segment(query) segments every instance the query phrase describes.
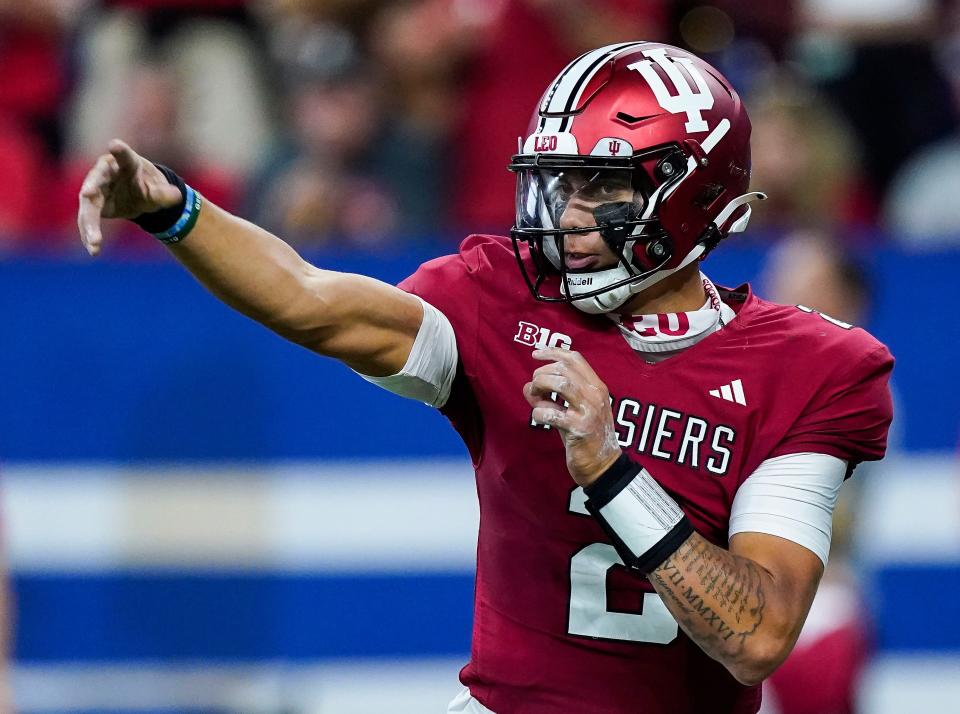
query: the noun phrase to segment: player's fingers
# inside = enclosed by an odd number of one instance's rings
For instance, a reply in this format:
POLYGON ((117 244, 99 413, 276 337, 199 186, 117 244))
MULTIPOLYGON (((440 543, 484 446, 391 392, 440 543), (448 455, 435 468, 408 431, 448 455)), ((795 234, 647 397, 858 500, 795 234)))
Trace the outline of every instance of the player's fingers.
POLYGON ((96 255, 100 250, 102 239, 102 233, 100 229, 100 219, 105 200, 105 193, 120 169, 112 155, 106 154, 99 157, 85 178, 79 193, 77 223, 83 245, 91 255, 96 255))
POLYGON ((535 369, 533 376, 544 374, 564 375, 568 373, 568 367, 563 363, 555 361, 552 361, 535 369))
POLYGON ((108 150, 117 163, 119 171, 124 175, 128 176, 135 174, 140 164, 140 157, 126 143, 119 139, 112 139, 108 145, 108 150))
POLYGON ((596 385, 602 388, 603 384, 582 358, 578 360, 566 358, 567 350, 558 350, 550 355, 565 357, 562 361, 554 360, 537 368, 533 373, 533 377, 543 374, 559 375, 585 386, 596 385))
POLYGON ((580 386, 573 380, 566 376, 550 374, 540 374, 533 377, 531 381, 533 394, 544 396, 556 394, 570 404, 576 406, 580 404, 581 398, 580 386))
POLYGON ((557 403, 555 400, 553 392, 543 392, 536 388, 532 382, 529 382, 524 385, 523 392, 524 396, 528 403, 532 407, 556 407, 557 403))
POLYGON ((535 359, 555 361, 563 365, 572 372, 576 372, 581 374, 586 378, 593 380, 598 378, 596 374, 580 352, 573 350, 553 347, 534 350, 532 354, 535 359))
POLYGON ((98 199, 81 195, 79 201, 77 223, 82 243, 89 254, 95 256, 100 252, 102 241, 102 234, 100 226, 100 218, 102 202, 102 196, 98 199))
POLYGON ((564 349, 555 347, 544 347, 535 349, 532 353, 532 355, 535 359, 543 361, 563 361, 565 354, 569 351, 564 349))
POLYGON ((533 420, 537 423, 543 425, 551 426, 560 430, 566 430, 569 426, 568 422, 569 418, 566 412, 555 407, 540 407, 534 408, 531 415, 533 420))
POLYGON ((85 177, 81 188, 80 195, 89 198, 94 198, 104 190, 116 177, 119 169, 115 161, 111 155, 106 154, 99 157, 85 177))
POLYGON ((605 385, 580 352, 557 348, 549 348, 545 350, 537 350, 533 352, 533 356, 538 359, 552 358, 556 362, 546 366, 544 371, 562 374, 583 387, 585 392, 587 387, 594 387, 598 393, 603 393, 607 390, 605 385))

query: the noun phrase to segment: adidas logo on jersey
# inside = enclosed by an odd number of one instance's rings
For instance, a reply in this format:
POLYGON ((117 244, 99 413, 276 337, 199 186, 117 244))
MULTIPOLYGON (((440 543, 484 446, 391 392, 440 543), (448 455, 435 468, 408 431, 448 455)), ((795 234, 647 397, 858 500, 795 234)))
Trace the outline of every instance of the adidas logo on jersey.
POLYGON ((745 396, 741 380, 737 379, 730 383, 723 385, 718 389, 709 390, 710 395, 724 400, 730 402, 734 402, 741 405, 746 405, 745 396))

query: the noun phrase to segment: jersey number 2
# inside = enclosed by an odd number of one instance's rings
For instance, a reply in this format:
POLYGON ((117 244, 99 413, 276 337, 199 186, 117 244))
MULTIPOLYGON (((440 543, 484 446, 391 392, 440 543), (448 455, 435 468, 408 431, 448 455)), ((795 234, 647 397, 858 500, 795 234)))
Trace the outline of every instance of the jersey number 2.
MULTIPOLYGON (((673 641, 678 636, 678 625, 657 593, 644 593, 641 614, 613 612, 607 611, 607 573, 616 565, 624 565, 614 546, 604 543, 593 543, 579 550, 571 559, 570 571, 571 593, 569 607, 568 634, 608 639, 663 644, 673 641)), ((569 511, 590 516, 584 505, 586 495, 579 486, 571 494, 569 511)))

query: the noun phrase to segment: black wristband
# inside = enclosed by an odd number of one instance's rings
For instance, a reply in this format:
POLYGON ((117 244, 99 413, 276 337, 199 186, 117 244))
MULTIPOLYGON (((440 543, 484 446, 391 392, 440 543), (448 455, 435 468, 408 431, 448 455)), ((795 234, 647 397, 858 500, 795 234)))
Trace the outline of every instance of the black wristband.
POLYGON ((625 562, 646 575, 656 569, 686 541, 695 531, 694 527, 688 517, 684 516, 680 522, 653 548, 640 558, 635 558, 633 563, 625 562))
POLYGON ((624 452, 596 481, 583 489, 586 495, 597 509, 602 508, 620 492, 642 469, 640 465, 630 459, 624 452))
POLYGON ((181 193, 181 201, 173 206, 148 213, 144 213, 130 220, 145 231, 155 234, 165 233, 175 226, 185 210, 188 192, 186 184, 182 178, 171 169, 162 164, 153 164, 163 173, 169 183, 177 187, 181 193))
POLYGON ((666 560, 694 531, 692 523, 648 473, 640 480, 649 484, 648 488, 660 493, 659 499, 662 505, 669 503, 680 518, 657 542, 644 548, 642 552, 635 552, 601 512, 604 507, 620 494, 643 472, 643 468, 623 454, 617 460, 593 483, 584 489, 587 496, 585 506, 611 540, 618 553, 626 565, 647 575, 666 560))

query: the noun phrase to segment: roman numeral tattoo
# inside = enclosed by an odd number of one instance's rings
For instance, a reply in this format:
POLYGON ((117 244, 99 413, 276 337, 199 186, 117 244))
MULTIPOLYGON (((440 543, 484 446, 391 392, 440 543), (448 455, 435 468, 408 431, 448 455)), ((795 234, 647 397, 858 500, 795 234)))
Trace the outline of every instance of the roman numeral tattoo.
POLYGON ((696 534, 648 576, 681 626, 708 654, 736 655, 742 651, 748 639, 756 633, 762 622, 766 603, 759 566, 749 560, 735 556, 711 544, 696 534))

